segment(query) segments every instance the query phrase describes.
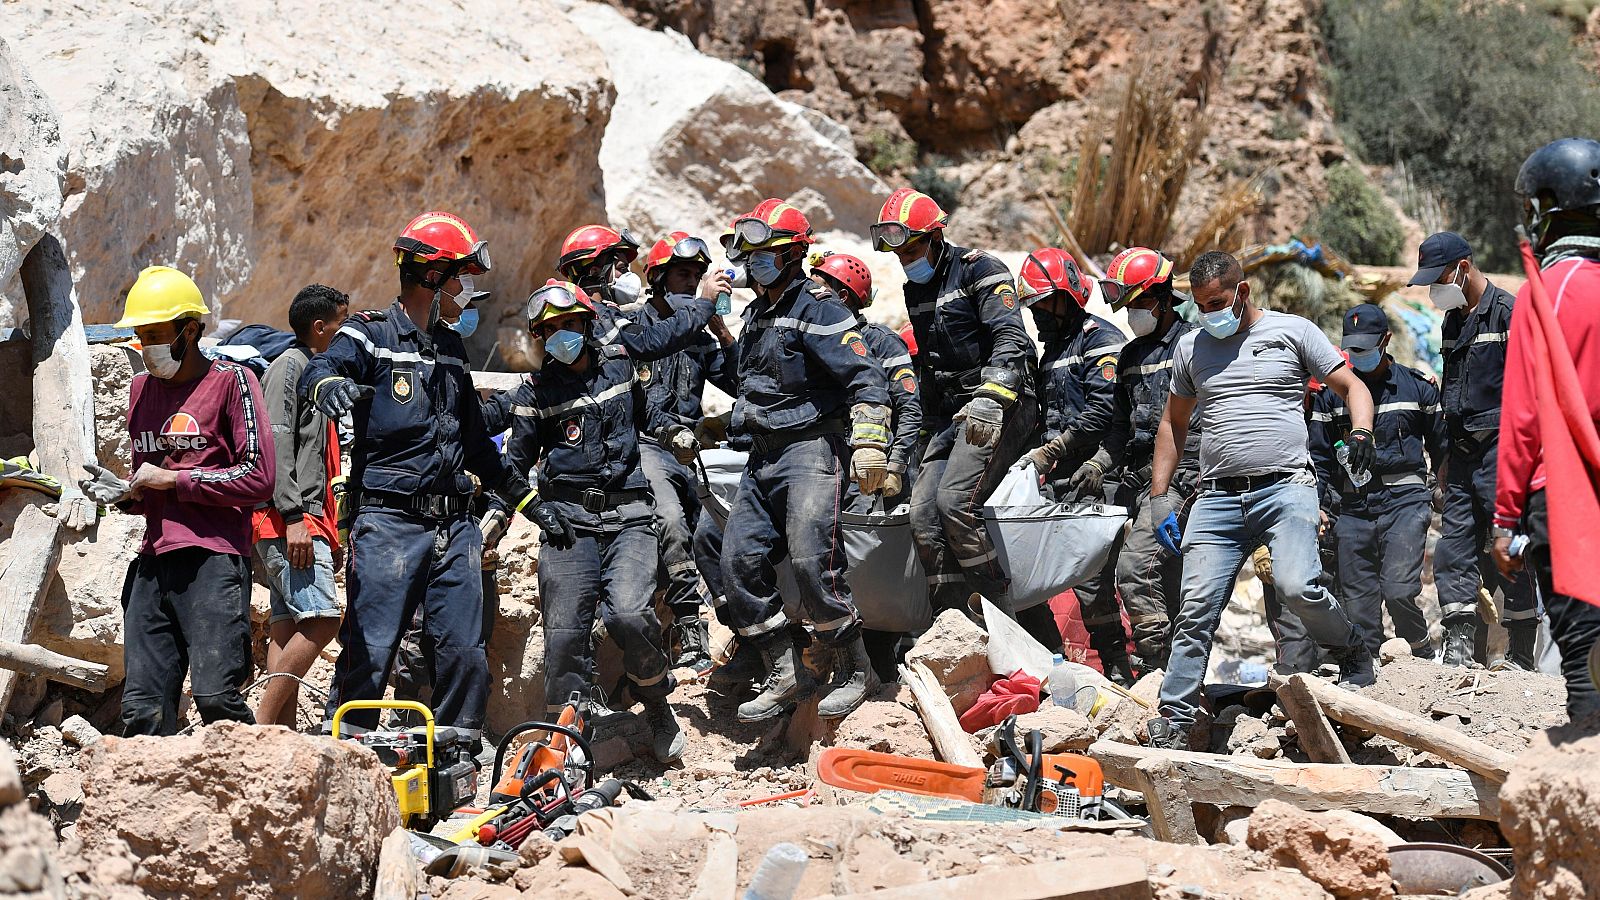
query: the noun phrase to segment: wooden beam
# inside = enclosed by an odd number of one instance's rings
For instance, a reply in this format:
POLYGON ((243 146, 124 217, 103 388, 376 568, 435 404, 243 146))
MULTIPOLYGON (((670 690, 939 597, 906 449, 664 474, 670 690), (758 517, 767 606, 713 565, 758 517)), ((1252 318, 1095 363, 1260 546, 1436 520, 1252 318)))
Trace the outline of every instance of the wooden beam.
POLYGON ((1513 756, 1428 718, 1407 712, 1355 692, 1345 691, 1303 673, 1290 678, 1290 686, 1298 684, 1318 703, 1325 714, 1334 720, 1378 734, 1412 748, 1424 751, 1501 784, 1510 774, 1513 756))
POLYGON ((64 488, 59 518, 69 529, 82 529, 94 524, 98 507, 80 492, 76 484, 87 475, 82 464, 97 461, 92 378, 87 340, 64 249, 55 237, 46 233, 30 251, 21 265, 20 274, 28 308, 33 356, 33 411, 32 432, 40 471, 59 480, 64 488))
POLYGON ((1164 758, 1152 758, 1139 761, 1135 766, 1135 777, 1140 783, 1135 789, 1144 794, 1152 830, 1158 841, 1189 844, 1205 844, 1199 837, 1191 799, 1184 793, 1181 777, 1172 761, 1164 758))
POLYGON ((419 878, 407 830, 396 827, 381 844, 374 889, 373 900, 415 900, 419 886, 419 878))
POLYGON ((899 667, 902 682, 910 688, 920 715, 936 749, 944 761, 956 764, 981 768, 982 760, 974 748, 971 737, 961 728, 958 717, 938 680, 923 663, 914 662, 899 667))
POLYGON ((1303 680, 1304 676, 1297 676, 1276 689, 1278 700, 1295 725, 1300 746, 1314 763, 1351 764, 1351 759, 1319 704, 1317 698, 1310 693, 1303 680))
POLYGON ((1150 748, 1102 740, 1092 744, 1086 754, 1100 762, 1107 782, 1132 790, 1140 790, 1146 776, 1137 767, 1146 759, 1166 759, 1172 762, 1182 791, 1192 802, 1223 806, 1255 806, 1267 799, 1278 799, 1308 811, 1343 809, 1367 813, 1422 818, 1450 817, 1454 818, 1499 819, 1498 784, 1472 773, 1453 769, 1380 766, 1309 764, 1150 748))
POLYGON ((30 675, 42 675, 55 681, 86 689, 97 690, 103 686, 108 670, 107 666, 66 656, 36 645, 0 640, 0 669, 6 669, 30 675))
MULTIPOLYGON (((59 523, 57 519, 44 513, 41 507, 24 498, 22 507, 15 519, 10 537, 0 545, 0 640, 21 644, 30 638, 35 622, 38 607, 46 592, 60 554, 59 523)), ((14 690, 18 673, 8 668, 0 668, 0 713, 4 712, 14 690)))

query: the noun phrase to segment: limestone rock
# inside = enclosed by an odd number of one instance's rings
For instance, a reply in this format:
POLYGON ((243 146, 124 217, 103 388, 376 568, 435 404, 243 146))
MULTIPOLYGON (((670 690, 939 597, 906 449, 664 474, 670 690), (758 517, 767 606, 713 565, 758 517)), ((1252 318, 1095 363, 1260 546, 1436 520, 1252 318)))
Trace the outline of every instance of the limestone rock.
MULTIPOLYGON (((66 159, 57 112, 21 62, 25 57, 0 37, 0 287, 13 278, 29 250, 60 216, 66 166, 66 159)), ((23 307, 10 308, 6 298, 0 296, 0 320, 20 318, 23 307)), ((21 303, 20 290, 10 302, 21 303)))
POLYGON ((1276 800, 1266 800, 1249 817, 1247 844, 1252 849, 1265 852, 1279 865, 1297 869, 1327 890, 1338 900, 1389 900, 1395 896, 1387 850, 1383 840, 1370 832, 1324 814, 1307 812, 1276 800))
POLYGON ((0 809, 0 895, 10 900, 56 900, 66 897, 63 875, 55 857, 56 839, 48 820, 30 810, 26 804, 18 803, 0 809))
POLYGON ((137 553, 145 531, 145 518, 110 509, 95 525, 79 533, 63 546, 55 577, 51 580, 41 611, 41 621, 35 632, 35 640, 54 651, 108 666, 108 684, 115 684, 123 678, 123 619, 121 597, 128 565, 137 553))
POLYGON ((155 896, 277 897, 289 885, 300 898, 366 897, 371 892, 381 841, 400 823, 388 771, 371 752, 349 743, 297 734, 282 728, 219 723, 181 738, 107 738, 85 751, 84 811, 76 827, 81 849, 78 874, 85 897, 112 896, 133 888, 155 896))
MULTIPOLYGON (((1031 729, 1040 731, 1043 742, 1042 753, 1081 753, 1099 737, 1095 727, 1085 716, 1073 709, 1056 705, 1047 701, 1034 712, 1017 716, 1016 735, 1020 743, 1031 729)), ((988 745, 991 756, 999 756, 999 750, 994 741, 999 726, 995 726, 979 732, 976 736, 980 744, 988 745)))
POLYGON ((839 722, 831 743, 837 746, 930 759, 937 758, 925 728, 916 711, 908 688, 900 685, 885 685, 857 710, 839 722))
POLYGON ((521 514, 514 516, 498 547, 501 563, 497 576, 500 601, 498 615, 486 649, 490 673, 490 689, 485 722, 489 730, 497 734, 529 719, 546 719, 544 687, 544 649, 538 603, 537 574, 539 530, 521 514))
MULTIPOLYGON (((87 322, 109 322, 141 266, 166 262, 193 273, 217 312, 284 327, 289 297, 313 277, 350 292, 359 306, 386 307, 396 288, 389 243, 410 217, 429 208, 444 207, 464 216, 490 244, 496 270, 481 285, 496 292, 484 320, 496 325, 503 311, 515 319, 529 286, 548 274, 565 230, 603 214, 598 148, 612 98, 603 63, 591 44, 547 0, 478 0, 453 22, 447 42, 415 39, 413 22, 375 3, 333 5, 304 0, 240 4, 209 0, 179 5, 113 0, 27 0, 9 5, 0 32, 15 42, 60 110, 71 159, 63 231, 87 322)), ((472 348, 479 357, 496 339, 494 327, 481 329, 472 348)))
POLYGON ((991 680, 987 652, 987 633, 975 625, 959 610, 942 611, 928 631, 919 637, 905 658, 907 664, 918 662, 925 664, 943 687, 958 715, 966 711, 988 687, 991 680))
POLYGON ((1388 664, 1400 658, 1413 656, 1410 644, 1406 639, 1397 637, 1389 639, 1383 642, 1379 649, 1379 656, 1381 664, 1388 664))
POLYGON ((1528 751, 1520 756, 1501 792, 1501 827, 1513 850, 1516 864, 1512 887, 1512 897, 1564 900, 1592 895, 1592 887, 1600 882, 1600 773, 1600 735, 1595 734, 1596 721, 1592 720, 1539 734, 1528 751))

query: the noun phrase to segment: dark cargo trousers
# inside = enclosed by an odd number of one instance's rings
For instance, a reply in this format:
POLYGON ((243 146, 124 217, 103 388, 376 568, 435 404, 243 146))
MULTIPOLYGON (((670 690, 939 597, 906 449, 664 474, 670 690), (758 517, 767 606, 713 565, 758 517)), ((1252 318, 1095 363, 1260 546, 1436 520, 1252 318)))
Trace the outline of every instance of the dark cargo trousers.
POLYGON ((965 438, 966 421, 953 420, 931 436, 912 493, 910 515, 912 537, 928 580, 929 600, 935 612, 950 608, 965 609, 970 593, 979 593, 1010 613, 1009 582, 1001 566, 983 519, 983 506, 1011 466, 1033 443, 1038 416, 1036 405, 1025 398, 1007 410, 999 440, 993 448, 973 446, 965 438))
POLYGON ((1367 496, 1362 508, 1341 513, 1334 526, 1342 599, 1368 650, 1375 658, 1384 639, 1382 609, 1386 607, 1394 623, 1396 635, 1407 640, 1418 657, 1432 657, 1427 621, 1418 605, 1424 553, 1431 514, 1431 491, 1421 485, 1386 489, 1367 496))
POLYGON ((678 618, 696 616, 703 601, 700 576, 694 554, 694 534, 701 511, 691 472, 666 450, 654 442, 641 440, 639 446, 642 467, 654 498, 655 517, 654 524, 659 544, 660 566, 665 576, 667 604, 678 618))
MULTIPOLYGON (((1181 594, 1182 559, 1163 548, 1155 538, 1156 523, 1151 518, 1148 486, 1138 493, 1131 510, 1131 525, 1116 560, 1116 581, 1123 605, 1127 613, 1137 656, 1135 667, 1141 672, 1166 667, 1171 643, 1172 621, 1176 615, 1181 594)), ((1189 477, 1177 476, 1169 488, 1175 507, 1180 510, 1191 489, 1179 485, 1193 485, 1193 471, 1189 477)))
POLYGON ((1524 529, 1531 537, 1525 560, 1537 581, 1550 623, 1550 631, 1560 653, 1562 674, 1566 683, 1568 715, 1574 721, 1600 712, 1600 692, 1595 683, 1596 673, 1591 670, 1589 654, 1600 636, 1600 608, 1574 597, 1556 593, 1553 586, 1550 552, 1547 496, 1543 489, 1529 496, 1524 519, 1524 529))
POLYGON ((1478 628, 1478 593, 1481 586, 1493 592, 1498 586, 1506 597, 1501 621, 1506 624, 1537 618, 1531 578, 1507 579, 1499 573, 1486 550, 1495 506, 1497 454, 1497 437, 1483 443, 1453 444, 1449 455, 1439 539, 1434 550, 1434 574, 1444 623, 1462 623, 1478 628))
POLYGON ((555 715, 575 691, 585 698, 591 697, 595 668, 590 634, 597 614, 622 651, 623 665, 635 697, 648 700, 667 696, 675 686, 662 640, 661 624, 652 602, 657 573, 658 545, 650 503, 629 502, 595 515, 575 503, 556 503, 577 534, 572 548, 558 549, 545 542, 541 548, 538 573, 545 653, 545 691, 547 711, 555 715))

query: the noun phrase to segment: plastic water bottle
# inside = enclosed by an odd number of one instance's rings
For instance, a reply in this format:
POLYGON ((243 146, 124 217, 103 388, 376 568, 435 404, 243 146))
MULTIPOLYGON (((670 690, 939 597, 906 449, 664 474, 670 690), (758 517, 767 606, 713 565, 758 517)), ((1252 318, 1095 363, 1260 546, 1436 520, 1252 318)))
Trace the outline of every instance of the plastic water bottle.
POLYGON ((794 843, 784 842, 775 845, 768 851, 743 895, 743 900, 791 900, 809 863, 809 853, 794 843))
POLYGON ((1076 709, 1076 701, 1077 681, 1067 664, 1062 654, 1055 654, 1052 658, 1051 669, 1048 676, 1048 685, 1052 702, 1058 706, 1076 709))
POLYGON ((1371 480, 1372 474, 1370 470, 1365 470, 1358 474, 1352 470, 1349 464, 1349 448, 1343 440, 1335 443, 1335 454, 1338 461, 1344 468, 1355 487, 1359 488, 1363 487, 1371 480))

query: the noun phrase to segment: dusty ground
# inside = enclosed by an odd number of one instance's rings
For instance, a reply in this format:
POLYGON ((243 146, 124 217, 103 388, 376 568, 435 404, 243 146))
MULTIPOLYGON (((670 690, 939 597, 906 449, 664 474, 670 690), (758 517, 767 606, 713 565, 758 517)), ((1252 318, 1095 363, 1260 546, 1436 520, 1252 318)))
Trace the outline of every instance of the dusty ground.
MULTIPOLYGON (((1566 722, 1564 682, 1558 677, 1514 670, 1491 671, 1482 669, 1446 670, 1432 662, 1411 658, 1402 658, 1382 667, 1379 682, 1361 691, 1364 695, 1416 714, 1428 716, 1499 749, 1516 754, 1526 750, 1538 731, 1566 722)), ((1373 739, 1368 746, 1379 745, 1382 739, 1373 739)))

